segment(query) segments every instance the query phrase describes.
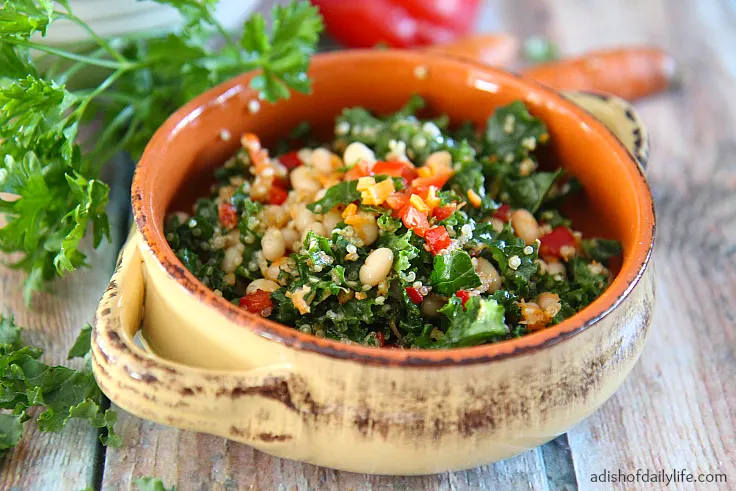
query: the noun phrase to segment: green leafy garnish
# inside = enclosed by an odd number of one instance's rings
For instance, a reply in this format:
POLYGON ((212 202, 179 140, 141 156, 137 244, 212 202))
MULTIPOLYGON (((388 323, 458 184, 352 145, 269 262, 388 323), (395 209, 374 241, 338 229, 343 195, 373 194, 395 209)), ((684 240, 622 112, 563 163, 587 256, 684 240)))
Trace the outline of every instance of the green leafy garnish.
POLYGON ((583 248, 587 256, 606 265, 611 258, 621 255, 623 249, 619 241, 595 238, 593 239, 584 239, 582 242, 583 248))
POLYGON ((352 181, 344 181, 329 188, 323 198, 306 206, 309 210, 315 213, 326 213, 336 206, 342 204, 348 204, 361 198, 361 194, 357 189, 357 180, 352 181))
POLYGON ((500 161, 507 161, 526 157, 537 147, 538 143, 544 143, 547 138, 547 130, 545 124, 539 119, 532 116, 522 101, 516 101, 508 105, 498 108, 489 119, 486 132, 487 153, 497 156, 500 161))
POLYGON ((442 295, 452 295, 459 290, 474 288, 481 285, 481 281, 475 271, 470 257, 466 251, 456 250, 447 254, 434 256, 434 268, 430 277, 430 281, 435 290, 442 295))
MULTIPOLYGON (((32 417, 27 412, 33 407, 45 408, 37 418, 40 430, 59 432, 71 418, 86 419, 93 427, 107 430, 99 438, 104 445, 119 446, 120 438, 114 433, 114 426, 117 416, 113 410, 104 410, 101 406, 103 396, 95 380, 88 363, 84 370, 75 370, 61 366, 50 367, 39 361, 42 351, 23 344, 21 338, 22 329, 15 325, 13 318, 0 316, 0 408, 10 410, 10 414, 6 413, 0 414, 0 450, 6 450, 15 446, 21 437, 23 423, 32 417)), ((86 357, 90 349, 89 327, 85 327, 70 352, 69 357, 86 357)))
POLYGON ((556 180, 565 173, 561 168, 554 172, 537 172, 529 176, 517 178, 508 178, 505 182, 504 191, 508 194, 511 205, 515 208, 525 208, 534 214, 541 206, 553 185, 556 180))
POLYGON ((508 328, 505 323, 504 308, 495 299, 489 298, 471 297, 463 308, 461 299, 453 295, 445 306, 439 310, 450 320, 449 327, 439 343, 440 347, 452 347, 473 346, 489 342, 497 338, 502 338, 508 334, 508 328))
POLYGON ((108 187, 99 180, 101 166, 121 150, 138 159, 152 135, 170 114, 192 98, 235 75, 251 70, 262 70, 250 83, 261 99, 271 102, 290 97, 290 90, 307 93, 311 86, 305 70, 323 26, 317 8, 304 1, 274 6, 270 30, 261 14, 255 14, 244 24, 241 39, 235 40, 214 17, 215 0, 155 0, 176 8, 185 19, 185 27, 174 33, 104 40, 73 12, 69 0, 6 0, 0 10, 0 148, 4 157, 0 167, 0 189, 14 196, 0 201, 0 211, 6 215, 6 224, 0 231, 0 250, 9 253, 22 253, 13 266, 29 273, 24 291, 27 300, 49 280, 86 264, 81 248, 82 240, 91 229, 94 248, 110 233, 105 207, 108 200, 108 187), (90 34, 92 46, 71 50, 38 42, 34 34, 43 36, 59 21, 72 22, 90 34), (78 126, 98 114, 103 114, 102 131, 83 147, 77 142, 78 126), (30 53, 43 53, 44 63, 36 65, 30 53), (102 80, 88 87, 89 80, 102 80))

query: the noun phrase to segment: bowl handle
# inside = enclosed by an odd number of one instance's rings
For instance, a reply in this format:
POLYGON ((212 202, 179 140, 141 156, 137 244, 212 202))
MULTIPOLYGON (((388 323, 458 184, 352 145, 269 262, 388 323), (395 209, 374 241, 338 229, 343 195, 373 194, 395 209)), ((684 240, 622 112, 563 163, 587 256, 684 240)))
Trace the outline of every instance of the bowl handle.
POLYGON ((305 381, 294 373, 288 365, 268 366, 239 371, 212 371, 175 363, 157 356, 137 344, 134 339, 142 320, 145 284, 139 233, 131 234, 119 257, 115 271, 96 311, 92 341, 92 369, 101 389, 111 401, 134 415, 160 423, 181 428, 208 432, 251 444, 260 448, 280 444, 291 439, 290 435, 302 430, 301 409, 310 403, 301 396, 310 394, 305 381), (279 417, 270 419, 268 426, 264 427, 264 413, 277 413, 279 417))
POLYGON ((631 154, 637 161, 642 169, 646 169, 649 153, 649 138, 647 129, 632 104, 619 97, 597 92, 580 92, 564 92, 564 96, 590 113, 605 125, 625 146, 631 154))

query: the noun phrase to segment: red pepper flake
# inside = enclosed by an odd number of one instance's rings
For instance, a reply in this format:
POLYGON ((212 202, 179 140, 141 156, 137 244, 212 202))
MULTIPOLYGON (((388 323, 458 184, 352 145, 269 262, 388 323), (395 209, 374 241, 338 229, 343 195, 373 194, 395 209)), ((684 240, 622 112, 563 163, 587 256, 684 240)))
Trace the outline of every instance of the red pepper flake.
POLYGON ((471 295, 469 291, 465 290, 458 290, 455 295, 459 298, 461 299, 462 305, 465 309, 466 304, 471 297, 471 295))
POLYGON ((563 246, 575 246, 575 239, 571 231, 566 226, 559 226, 544 236, 540 239, 541 243, 539 251, 540 256, 548 256, 561 257, 560 251, 563 246))
POLYGON ((492 216, 505 222, 509 222, 511 213, 511 208, 509 204, 502 204, 493 214, 492 216))
POLYGON ((379 331, 377 331, 375 335, 379 345, 379 347, 383 347, 385 344, 385 338, 383 333, 379 331))
POLYGON ((302 162, 298 155, 297 151, 293 151, 286 153, 279 156, 277 158, 281 164, 282 164, 289 170, 293 169, 302 165, 302 162))
POLYGON ((443 250, 447 249, 451 244, 451 240, 445 226, 435 226, 425 233, 425 240, 432 254, 437 255, 443 250))
POLYGON ((272 186, 269 194, 269 198, 268 202, 272 205, 279 205, 283 204, 286 200, 288 196, 288 192, 284 188, 277 186, 272 186))
POLYGON ((423 296, 417 288, 413 287, 406 287, 407 296, 408 296, 411 301, 415 304, 420 304, 423 300, 423 296))
POLYGON ((228 229, 232 229, 237 225, 238 221, 237 212, 234 206, 227 202, 223 202, 218 205, 218 217, 219 221, 222 225, 228 229))
POLYGON ((265 317, 271 314, 273 304, 270 295, 270 293, 262 290, 257 290, 256 292, 248 294, 240 299, 239 306, 246 309, 249 312, 261 315, 265 317))

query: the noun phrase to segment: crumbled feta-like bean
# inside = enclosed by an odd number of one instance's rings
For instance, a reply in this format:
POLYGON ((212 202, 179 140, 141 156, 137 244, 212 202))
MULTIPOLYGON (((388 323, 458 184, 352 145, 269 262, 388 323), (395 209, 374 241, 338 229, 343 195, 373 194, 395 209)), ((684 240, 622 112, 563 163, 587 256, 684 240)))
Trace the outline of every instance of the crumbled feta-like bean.
POLYGON ((515 270, 521 265, 521 260, 518 256, 514 255, 509 258, 509 267, 515 270))
POLYGON ((524 254, 526 255, 530 255, 534 252, 534 248, 531 246, 526 246, 523 250, 524 254))

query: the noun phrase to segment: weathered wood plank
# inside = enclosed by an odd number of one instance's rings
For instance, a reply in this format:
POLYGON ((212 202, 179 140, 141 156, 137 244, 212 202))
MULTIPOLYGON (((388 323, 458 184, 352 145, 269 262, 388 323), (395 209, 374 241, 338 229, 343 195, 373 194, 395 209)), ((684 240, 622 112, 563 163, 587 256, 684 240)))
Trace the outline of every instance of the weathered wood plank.
POLYGON ((207 489, 214 490, 252 489, 261 490, 341 490, 370 491, 400 489, 455 490, 546 490, 546 474, 538 451, 534 450, 500 463, 463 472, 448 473, 434 476, 404 477, 372 476, 337 471, 273 457, 244 445, 213 436, 177 430, 139 419, 122 413, 119 428, 126 445, 119 449, 108 449, 104 477, 103 490, 128 489, 132 480, 147 475, 159 476, 169 485, 176 484, 178 491, 207 489))
MULTIPOLYGON (((736 83, 736 58, 728 47, 736 43, 728 2, 694 0, 674 2, 658 0, 630 3, 631 8, 613 8, 612 2, 561 0, 552 3, 553 31, 565 53, 578 52, 615 43, 653 42, 671 50, 683 65, 683 87, 679 92, 645 101, 638 107, 652 134, 653 146, 649 174, 658 212, 657 246, 654 260, 657 276, 658 297, 651 337, 640 361, 625 384, 603 408, 568 434, 580 489, 632 489, 645 484, 591 483, 591 476, 607 470, 629 472, 685 469, 693 473, 719 472, 728 474, 729 484, 697 485, 697 489, 728 489, 736 478, 736 345, 736 165, 736 147, 733 136, 736 83)), ((669 489, 696 489, 694 484, 671 484, 669 489)))

